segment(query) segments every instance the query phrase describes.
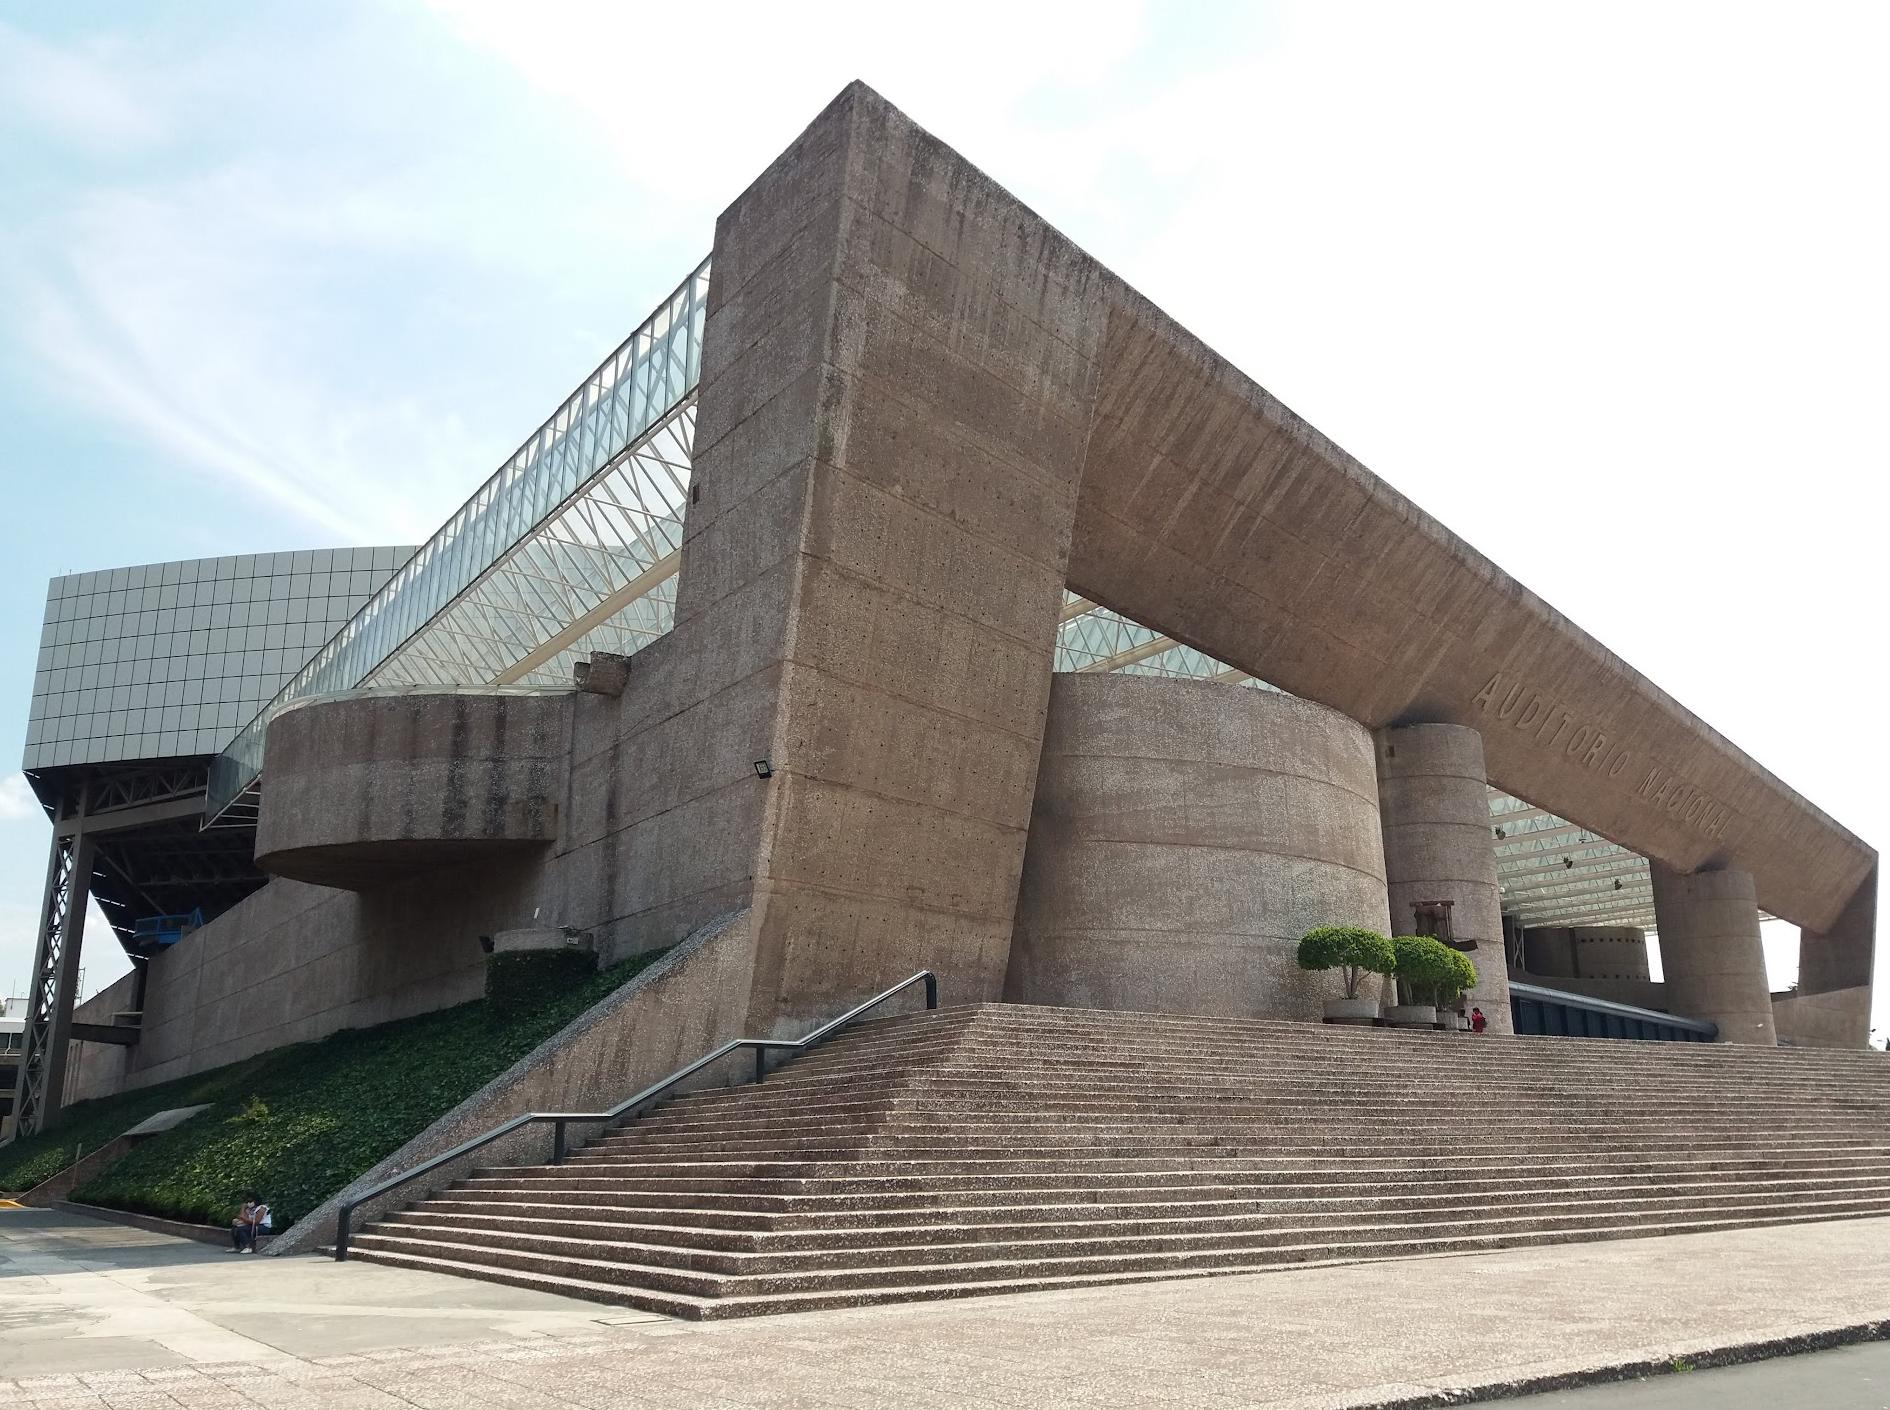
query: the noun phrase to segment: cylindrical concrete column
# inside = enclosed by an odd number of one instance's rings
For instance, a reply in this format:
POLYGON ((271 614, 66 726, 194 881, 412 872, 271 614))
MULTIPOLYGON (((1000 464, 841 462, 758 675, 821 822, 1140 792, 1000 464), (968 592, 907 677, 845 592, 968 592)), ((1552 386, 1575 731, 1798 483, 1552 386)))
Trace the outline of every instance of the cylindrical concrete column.
POLYGON ((1645 981, 1650 978, 1650 967, 1644 932, 1640 928, 1625 926, 1577 927, 1569 931, 1574 963, 1573 972, 1577 977, 1645 981))
POLYGON ((1417 724, 1383 729, 1376 734, 1376 754, 1390 915, 1394 934, 1413 933, 1416 903, 1451 901, 1452 933, 1457 942, 1477 941, 1472 958, 1480 979, 1465 1001, 1482 1009, 1491 1032, 1512 1033, 1501 911, 1481 733, 1472 728, 1447 724, 1417 724))
POLYGON ((1337 711, 1281 694, 1231 685, 1122 674, 1058 674, 1054 678, 1005 992, 1008 1001, 1152 1012, 1318 1020, 1325 1000, 1343 993, 1338 974, 1300 971, 1295 958, 1298 938, 1316 925, 1351 924, 1382 931, 1386 923, 1383 860, 1369 732, 1337 711))
POLYGON ((1677 1015, 1708 1020, 1719 1024, 1721 1041, 1765 1045, 1776 1045, 1774 1018, 1765 964, 1753 876, 1735 867, 1684 875, 1650 863, 1657 936, 1669 1009, 1677 1015))

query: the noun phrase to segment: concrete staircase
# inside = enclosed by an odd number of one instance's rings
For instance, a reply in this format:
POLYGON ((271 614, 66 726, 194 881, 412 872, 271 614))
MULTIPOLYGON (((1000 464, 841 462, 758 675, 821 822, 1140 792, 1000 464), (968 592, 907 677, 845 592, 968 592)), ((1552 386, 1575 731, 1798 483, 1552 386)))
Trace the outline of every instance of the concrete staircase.
POLYGON ((754 1086, 688 1094, 557 1165, 486 1170, 357 1234, 352 1256, 506 1282, 694 1318, 1232 1273, 1301 1265, 1890 1214, 1890 1062, 1880 1054, 1329 1028, 1312 1024, 1161 1017, 1004 1005, 979 1005, 860 1024, 754 1086))

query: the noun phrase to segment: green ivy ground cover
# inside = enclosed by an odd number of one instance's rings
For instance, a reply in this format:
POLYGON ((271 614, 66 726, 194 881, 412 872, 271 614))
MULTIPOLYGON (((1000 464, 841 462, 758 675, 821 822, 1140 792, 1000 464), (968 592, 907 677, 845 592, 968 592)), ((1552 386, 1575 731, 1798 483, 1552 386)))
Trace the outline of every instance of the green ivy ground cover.
POLYGON ((24 1191, 158 1110, 208 1103, 211 1109, 165 1133, 145 1140, 74 1192, 75 1200, 199 1223, 225 1224, 247 1190, 257 1190, 272 1206, 277 1231, 285 1229, 659 957, 655 951, 572 981, 512 983, 500 994, 457 1007, 285 1048, 190 1078, 72 1106, 51 1133, 0 1148, 0 1191, 24 1191))

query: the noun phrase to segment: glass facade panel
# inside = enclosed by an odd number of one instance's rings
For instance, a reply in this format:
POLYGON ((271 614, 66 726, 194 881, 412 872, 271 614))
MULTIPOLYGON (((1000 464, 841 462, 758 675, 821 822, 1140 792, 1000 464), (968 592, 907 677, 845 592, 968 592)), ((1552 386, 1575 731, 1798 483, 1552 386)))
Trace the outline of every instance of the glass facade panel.
POLYGON ((230 742, 241 722, 281 687, 289 672, 364 605, 389 574, 372 566, 376 554, 398 555, 402 549, 331 550, 331 557, 363 565, 360 575, 297 573, 294 554, 255 554, 106 570, 54 579, 49 585, 22 766, 29 770, 85 764, 215 754, 230 742), (273 651, 263 649, 267 629, 249 625, 252 595, 299 623, 293 642, 283 625, 273 651), (255 652, 243 649, 251 631, 257 636, 255 652))
MULTIPOLYGON (((521 546, 556 510, 583 500, 593 481, 620 471, 619 461, 635 462, 645 441, 674 441, 656 454, 686 465, 709 277, 706 258, 650 318, 615 351, 425 545, 278 691, 212 764, 209 812, 215 818, 259 778, 268 719, 292 700, 356 688, 374 677, 377 683, 503 684, 516 658, 488 677, 481 672, 525 644, 517 620, 503 611, 528 600, 516 583, 495 585, 489 601, 478 601, 489 580, 520 555, 521 546), (434 625, 447 626, 422 646, 415 638, 434 625)), ((636 554, 627 542, 590 544, 600 556, 636 554)))

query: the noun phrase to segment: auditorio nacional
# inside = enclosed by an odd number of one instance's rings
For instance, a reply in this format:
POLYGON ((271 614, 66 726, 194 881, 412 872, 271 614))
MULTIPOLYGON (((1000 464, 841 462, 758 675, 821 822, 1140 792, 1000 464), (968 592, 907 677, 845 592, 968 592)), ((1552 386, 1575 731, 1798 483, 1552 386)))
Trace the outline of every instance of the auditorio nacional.
POLYGON ((856 85, 725 210, 706 258, 426 544, 99 569, 50 584, 24 767, 56 822, 21 1100, 30 1125, 71 1097, 183 1075, 286 1042, 462 1001, 481 992, 482 936, 536 927, 588 934, 607 958, 670 944, 717 921, 724 968, 701 1033, 792 1033, 922 966, 938 971, 948 995, 1106 1008, 1316 1018, 1338 981, 1294 966, 1293 940, 1321 922, 1403 932, 1443 915, 1482 973, 1471 1000, 1506 1029, 1512 981, 1564 994, 1584 1025, 1643 1009, 1713 1024, 1725 1041, 1862 1045, 1872 982, 1877 853, 1246 377, 956 154, 856 85), (72 1013, 87 893, 141 958, 138 972, 72 1013), (1768 992, 1758 926, 1769 915, 1802 928, 1799 988, 1768 992), (1657 931, 1665 981, 1648 979, 1646 932, 1657 931))

